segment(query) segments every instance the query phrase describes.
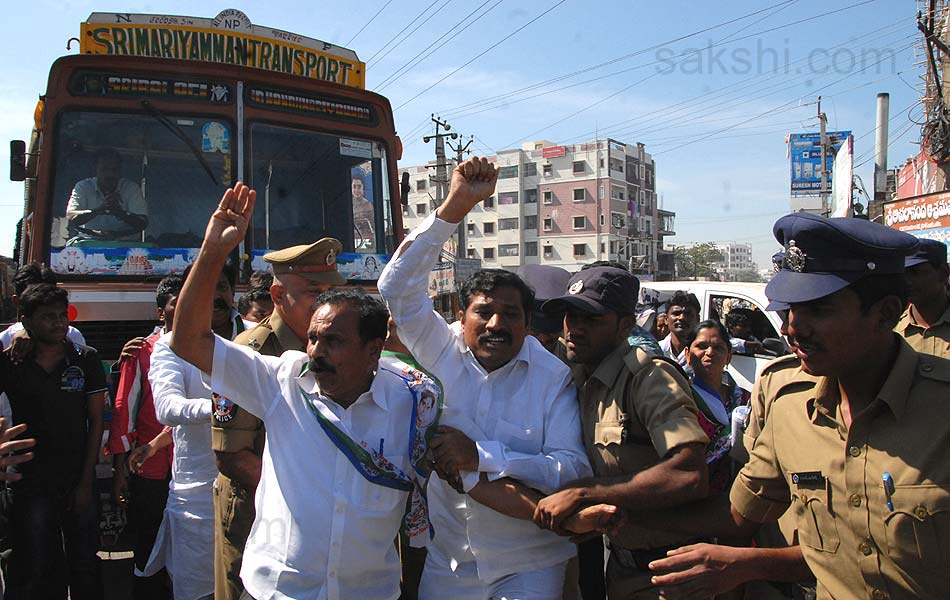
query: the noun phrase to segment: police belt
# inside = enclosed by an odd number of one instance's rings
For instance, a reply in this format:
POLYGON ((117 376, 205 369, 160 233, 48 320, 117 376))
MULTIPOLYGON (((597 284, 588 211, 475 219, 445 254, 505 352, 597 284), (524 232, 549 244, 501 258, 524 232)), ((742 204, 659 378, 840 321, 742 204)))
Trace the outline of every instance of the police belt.
POLYGON ((617 565, 628 571, 635 571, 643 573, 650 572, 649 565, 651 562, 667 557, 667 553, 671 550, 685 546, 698 543, 708 542, 709 538, 696 538, 679 544, 661 547, 638 550, 630 550, 610 543, 610 560, 615 561, 617 565))

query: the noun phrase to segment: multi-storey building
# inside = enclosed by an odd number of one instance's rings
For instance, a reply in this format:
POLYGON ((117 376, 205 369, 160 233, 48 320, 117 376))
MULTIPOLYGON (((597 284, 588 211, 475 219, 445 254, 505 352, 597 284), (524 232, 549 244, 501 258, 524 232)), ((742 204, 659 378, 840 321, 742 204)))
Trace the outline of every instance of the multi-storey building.
POLYGON ((737 273, 744 271, 755 271, 757 268, 752 257, 752 245, 747 243, 726 242, 714 243, 714 245, 722 254, 722 261, 717 261, 714 265, 714 269, 722 275, 724 280, 729 280, 734 278, 737 273))
MULTIPOLYGON (((658 209, 655 185, 655 164, 642 144, 630 145, 608 139, 567 146, 545 141, 527 142, 519 149, 505 150, 490 158, 500 169, 496 194, 466 216, 458 251, 462 257, 482 260, 482 267, 514 269, 525 264, 552 264, 576 272, 583 264, 599 260, 617 260, 629 265, 637 274, 668 279, 672 277, 672 260, 663 249, 663 237, 673 235, 674 212, 658 209)), ((407 229, 414 227, 436 207, 435 165, 401 168, 410 175, 410 194, 404 210, 404 222, 407 229)))

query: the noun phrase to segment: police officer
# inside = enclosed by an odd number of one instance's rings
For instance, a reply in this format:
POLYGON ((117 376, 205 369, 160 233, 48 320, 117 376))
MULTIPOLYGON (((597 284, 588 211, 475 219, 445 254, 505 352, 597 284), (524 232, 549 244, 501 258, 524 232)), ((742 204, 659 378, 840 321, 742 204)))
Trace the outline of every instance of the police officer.
MULTIPOLYGON (((540 525, 557 529, 563 520, 587 504, 608 503, 636 510, 660 508, 698 499, 706 495, 707 475, 704 451, 708 440, 697 420, 689 384, 677 366, 665 358, 651 355, 627 341, 635 322, 639 283, 635 276, 616 267, 594 267, 575 274, 567 285, 567 294, 544 303, 545 312, 563 315, 567 358, 576 365, 573 372, 580 396, 582 435, 595 477, 573 482, 567 488, 540 501, 535 517, 540 525)), ((651 585, 648 563, 692 539, 687 536, 638 528, 610 538, 611 552, 606 575, 607 596, 612 599, 657 598, 659 593, 651 585)))
MULTIPOLYGON (((244 590, 240 575, 243 550, 255 517, 254 494, 260 478, 265 431, 261 420, 240 408, 240 398, 235 402, 216 396, 212 422, 212 445, 220 472, 215 487, 215 599, 220 600, 237 600, 244 590)), ((252 348, 265 355, 279 356, 288 350, 304 351, 307 344, 307 332, 316 297, 331 286, 344 284, 346 280, 337 270, 336 257, 342 249, 341 242, 332 238, 324 238, 312 244, 296 246, 265 254, 264 261, 272 265, 275 277, 269 291, 275 307, 274 312, 257 326, 238 335, 234 341, 252 348)))
POLYGON ((558 341, 562 333, 563 327, 561 318, 552 317, 541 310, 541 306, 546 300, 561 296, 567 288, 567 283, 571 276, 569 272, 560 267, 549 265, 533 265, 524 265, 517 272, 522 278, 535 292, 535 299, 528 329, 528 333, 538 339, 546 350, 560 356, 564 353, 559 354, 558 341))
POLYGON ((908 298, 910 304, 900 320, 896 329, 916 351, 950 359, 950 296, 948 296, 948 276, 950 272, 947 262, 947 246, 940 241, 925 239, 921 239, 918 251, 906 259, 905 263, 908 298))
MULTIPOLYGON (((853 219, 831 219, 800 213, 781 218, 774 227, 776 239, 786 247, 782 268, 766 289, 771 309, 788 309, 787 333, 801 373, 818 378, 817 384, 800 386, 792 373, 788 385, 771 387, 768 419, 754 443, 751 457, 732 487, 729 506, 713 501, 694 511, 654 516, 654 524, 741 538, 793 507, 802 555, 818 580, 818 599, 898 599, 946 597, 950 582, 946 561, 950 548, 950 536, 941 533, 950 525, 950 464, 945 457, 950 441, 950 405, 943 401, 950 392, 950 360, 919 353, 892 331, 904 308, 904 259, 918 248, 916 238, 868 221, 853 219)), ((772 576, 783 567, 774 563, 758 569, 772 576)), ((688 571, 689 563, 675 566, 688 571)))

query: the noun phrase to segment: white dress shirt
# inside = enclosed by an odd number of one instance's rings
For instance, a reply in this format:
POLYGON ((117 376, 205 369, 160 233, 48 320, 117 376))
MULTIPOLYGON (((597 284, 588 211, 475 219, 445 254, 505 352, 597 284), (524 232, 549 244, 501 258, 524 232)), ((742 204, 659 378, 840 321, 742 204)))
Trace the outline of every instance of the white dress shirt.
POLYGON ((413 398, 402 378, 385 368, 388 359, 382 358, 371 388, 346 409, 322 395, 312 373, 301 371, 308 362, 307 354, 291 350, 278 357, 266 356, 216 337, 211 380, 211 387, 226 397, 241 397, 241 408, 262 419, 269 434, 262 459, 262 473, 255 499, 256 517, 244 551, 241 578, 249 594, 258 599, 287 598, 306 600, 394 599, 399 597, 400 567, 394 541, 404 514, 408 493, 372 483, 360 474, 322 429, 303 395, 329 408, 354 440, 383 450, 383 455, 410 477, 409 438, 413 398))
POLYGON ((681 366, 685 368, 688 364, 687 348, 683 348, 677 357, 674 353, 671 340, 672 332, 658 342, 665 356, 677 362, 681 366))
POLYGON ((172 579, 175 599, 192 600, 214 593, 213 557, 214 553, 214 530, 213 483, 217 475, 217 468, 211 446, 211 416, 212 410, 211 389, 203 382, 201 371, 174 354, 168 345, 169 337, 167 333, 155 343, 151 358, 149 376, 157 419, 163 424, 173 427, 174 454, 169 495, 161 526, 144 574, 151 575, 166 567, 172 579))
MULTIPOLYGON (((399 329, 399 335, 417 361, 442 382, 446 397, 441 423, 458 428, 477 443, 480 470, 492 480, 508 476, 549 494, 569 482, 592 474, 582 441, 576 391, 568 367, 528 335, 517 355, 503 367, 487 373, 467 347, 458 328, 453 330, 434 309, 427 293, 428 274, 455 226, 432 215, 406 239, 414 242, 386 266, 377 284, 399 329)), ((432 477, 428 489, 430 516, 436 534, 428 548, 450 566, 476 559, 479 577, 488 582, 510 574, 544 568, 569 559, 577 552, 570 542, 538 527, 534 523, 505 516, 456 492, 440 479, 432 477)), ((463 483, 466 491, 477 483, 478 473, 463 474, 463 483)))

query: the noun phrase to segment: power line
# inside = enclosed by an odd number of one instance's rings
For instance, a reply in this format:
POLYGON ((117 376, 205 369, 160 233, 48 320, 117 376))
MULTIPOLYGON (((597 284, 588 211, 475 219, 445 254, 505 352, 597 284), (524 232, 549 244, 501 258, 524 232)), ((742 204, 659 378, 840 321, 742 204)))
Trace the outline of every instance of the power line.
POLYGON ((387 0, 379 10, 370 18, 368 22, 363 25, 346 43, 344 46, 347 47, 376 19, 379 15, 393 0, 387 0))
POLYGON ((407 105, 467 66, 482 56, 541 18, 562 4, 567 0, 558 0, 554 5, 515 30, 477 55, 436 82, 418 93, 414 96, 397 107, 394 112, 399 110, 407 105))
POLYGON ((463 18, 425 48, 401 66, 388 75, 375 89, 379 92, 397 80, 401 71, 407 73, 413 68, 428 58, 434 53, 442 48, 449 42, 489 13, 495 8, 502 3, 503 0, 496 0, 495 4, 488 8, 487 10, 446 39, 440 44, 434 48, 436 44, 448 36, 457 28, 488 4, 492 0, 485 0, 482 4, 463 18))
POLYGON ((414 23, 433 7, 437 4, 439 0, 433 0, 433 2, 426 7, 422 12, 417 15, 402 29, 394 35, 374 54, 366 61, 367 65, 373 61, 378 54, 384 50, 397 39, 414 23))
POLYGON ((415 34, 418 30, 439 13, 454 0, 445 0, 442 5, 438 7, 435 11, 423 20, 410 32, 397 43, 392 46, 384 53, 376 59, 375 63, 377 64, 383 60, 390 53, 415 34))

